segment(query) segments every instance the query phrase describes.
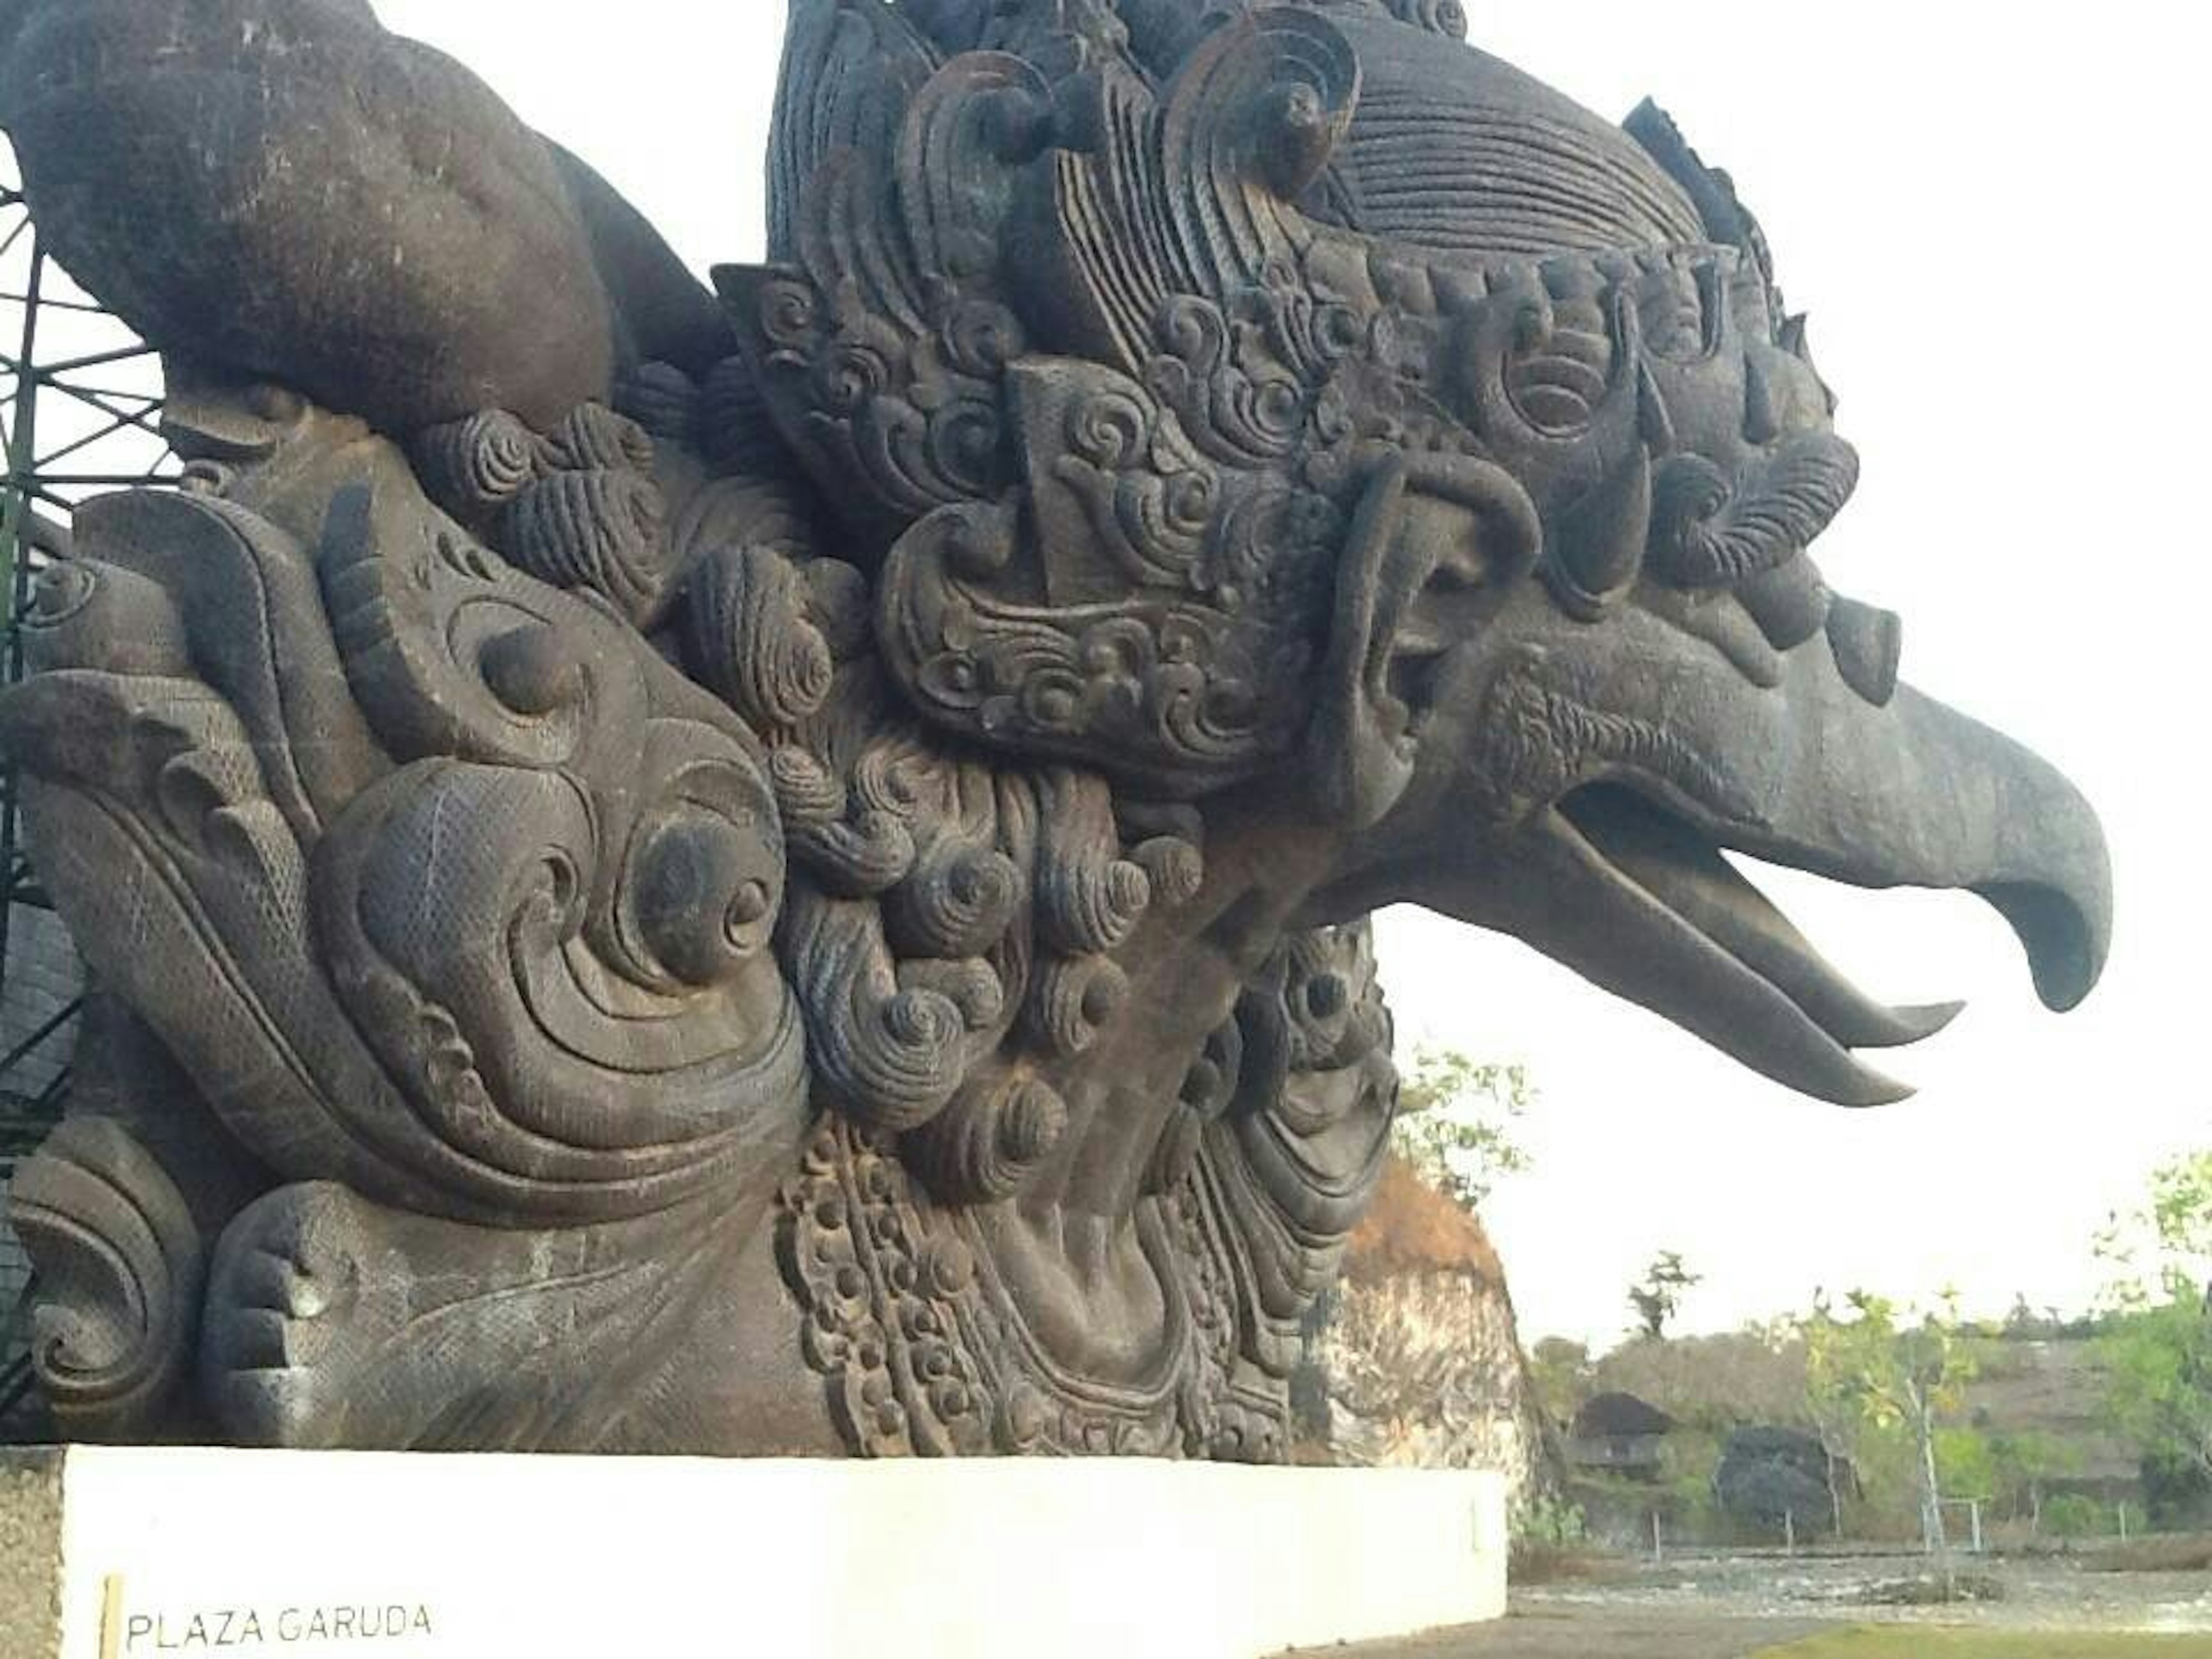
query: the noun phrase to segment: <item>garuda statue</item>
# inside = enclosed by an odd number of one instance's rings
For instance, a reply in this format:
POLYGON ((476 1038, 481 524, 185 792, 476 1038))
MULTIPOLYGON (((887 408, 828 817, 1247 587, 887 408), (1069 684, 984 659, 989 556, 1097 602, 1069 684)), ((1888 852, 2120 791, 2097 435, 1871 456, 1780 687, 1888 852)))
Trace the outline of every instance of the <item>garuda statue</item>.
POLYGON ((1384 1158, 1395 1089, 1365 916, 1406 902, 1512 934, 1796 1091, 1857 1107, 1900 1096, 1857 1055, 1928 1037, 1953 1011, 1881 1006, 1844 981, 1723 856, 1729 848, 1864 885, 1973 889, 2011 921, 2054 1008, 2089 992, 2107 949, 2110 874, 2092 811, 2026 750, 1900 685, 1898 620, 1829 590, 1809 554, 1858 476, 1753 216, 1653 107, 1617 128, 1468 46, 1458 0, 793 0, 772 148, 771 262, 698 285, 620 196, 444 56, 383 31, 366 0, 18 0, 0 8, 0 104, 43 234, 76 276, 162 350, 185 488, 91 502, 25 629, 35 673, 0 707, 40 868, 97 983, 70 1117, 17 1179, 13 1218, 38 1263, 37 1365, 71 1435, 327 1446, 736 1453, 1285 1455, 1290 1367, 1384 1158))

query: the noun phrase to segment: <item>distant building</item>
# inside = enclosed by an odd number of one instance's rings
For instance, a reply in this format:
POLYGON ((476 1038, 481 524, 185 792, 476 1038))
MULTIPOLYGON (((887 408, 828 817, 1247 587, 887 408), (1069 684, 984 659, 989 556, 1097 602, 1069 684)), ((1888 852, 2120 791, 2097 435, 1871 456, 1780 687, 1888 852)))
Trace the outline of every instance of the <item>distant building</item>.
POLYGON ((1625 1392, 1594 1395, 1575 1415, 1563 1450, 1566 1462, 1577 1471, 1656 1482, 1663 1476, 1665 1441, 1677 1424, 1666 1412, 1625 1392))

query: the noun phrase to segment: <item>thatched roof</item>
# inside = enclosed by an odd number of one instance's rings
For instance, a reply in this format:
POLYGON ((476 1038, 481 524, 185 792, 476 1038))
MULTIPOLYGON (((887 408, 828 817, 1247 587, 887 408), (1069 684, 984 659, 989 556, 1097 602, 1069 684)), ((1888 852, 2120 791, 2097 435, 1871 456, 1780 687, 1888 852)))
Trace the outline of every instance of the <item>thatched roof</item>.
POLYGON ((1575 1438, 1589 1439, 1662 1437, 1675 1428, 1675 1420, 1665 1412, 1632 1395, 1623 1393, 1605 1393, 1593 1397, 1576 1413, 1571 1431, 1575 1438))

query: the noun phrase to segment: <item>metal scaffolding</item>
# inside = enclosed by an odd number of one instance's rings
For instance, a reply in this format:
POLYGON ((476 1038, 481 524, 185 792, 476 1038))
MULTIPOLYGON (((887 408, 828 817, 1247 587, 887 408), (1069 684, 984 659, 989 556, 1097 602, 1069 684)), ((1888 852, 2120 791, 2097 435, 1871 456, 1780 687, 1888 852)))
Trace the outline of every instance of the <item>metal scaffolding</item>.
MULTIPOLYGON (((18 184, 12 152, 0 137, 0 452, 6 462, 0 485, 0 684, 14 685, 25 670, 21 626, 44 568, 69 551, 70 514, 81 500, 114 489, 174 481, 176 469, 158 428, 162 391, 159 362, 147 346, 70 280, 42 247, 18 184)), ((0 757, 0 1193, 18 1160, 33 1150, 61 1114, 82 994, 82 970, 24 852, 15 772, 0 757)), ((27 1350, 30 1275, 10 1234, 0 1224, 0 1443, 46 1433, 27 1350)))
MULTIPOLYGON (((6 604, 4 635, 0 635, 0 682, 14 684, 24 672, 20 625, 44 567, 68 552, 70 511, 89 495, 174 480, 176 469, 159 428, 162 381, 155 354, 68 278, 41 245, 17 182, 12 155, 0 139, 0 443, 7 465, 0 486, 0 589, 6 604)), ((70 1048, 82 1000, 67 943, 24 852, 15 774, 0 770, 0 1182, 55 1121, 68 1088, 70 1048)))

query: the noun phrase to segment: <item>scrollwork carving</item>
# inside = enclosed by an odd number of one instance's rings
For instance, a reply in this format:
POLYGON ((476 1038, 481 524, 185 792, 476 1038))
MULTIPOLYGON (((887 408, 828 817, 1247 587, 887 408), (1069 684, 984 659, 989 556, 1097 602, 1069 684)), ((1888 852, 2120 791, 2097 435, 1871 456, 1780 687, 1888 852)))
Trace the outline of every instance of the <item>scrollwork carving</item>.
POLYGON ((755 1147, 762 1117, 799 1118, 805 1055, 796 1012, 765 949, 782 884, 779 848, 760 834, 764 793, 711 759, 674 772, 660 807, 624 845, 605 843, 579 791, 556 775, 421 762, 363 799, 331 843, 319 889, 320 931, 333 977, 369 1039, 441 1137, 482 1166, 562 1194, 568 1207, 611 1216, 654 1211, 711 1188, 755 1147))
POLYGON ((37 1376, 58 1421, 66 1431, 98 1439, 130 1439, 159 1434, 173 1407, 172 1396, 188 1372, 198 1328, 207 1245, 185 1200, 159 1161, 118 1125, 108 1119, 86 1116, 66 1122, 14 1176, 9 1217, 39 1275, 41 1294, 31 1330, 31 1355, 37 1376))
POLYGON ((716 301, 605 183, 357 4, 0 4, 0 106, 51 251, 166 349, 184 489, 88 503, 23 626, 31 678, 0 701, 33 851, 124 1038, 16 1197, 45 1276, 40 1363, 72 1427, 295 1444, 665 1451, 1286 1456, 1290 1362, 1376 1182, 1395 1096, 1366 913, 1410 901, 1514 935, 1799 1091, 1859 1106, 1897 1097, 1852 1051, 1926 1036, 1950 1011, 1881 1008, 1843 983, 1722 855, 1725 846, 1878 886, 1967 887, 1996 898, 2057 1007, 2087 994, 2108 939, 2111 884, 2093 813, 2049 768, 1900 686, 1897 618, 1832 594, 1812 556, 1857 475, 1754 219, 1656 111, 1616 130, 1503 64, 1424 36, 1465 33, 1460 0, 794 0, 771 154, 770 267, 720 271, 716 301))
POLYGON ((1098 763, 1165 793, 1189 793, 1255 770, 1285 748, 1294 734, 1280 699, 1312 665, 1311 647, 1302 633, 1169 597, 1066 607, 1019 601, 1006 596, 993 578, 1012 561, 1016 526, 1000 509, 949 508, 922 521, 901 544, 884 574, 887 660, 938 721, 1004 744, 1098 763))
POLYGON ((987 1203, 1014 1197, 1025 1188, 1046 1161, 1062 1146, 1069 1124, 1066 1104, 1050 1084, 1025 1073, 1006 1079, 985 1079, 968 1086, 944 1115, 902 1142, 902 1156, 931 1194, 943 1203, 987 1203))

